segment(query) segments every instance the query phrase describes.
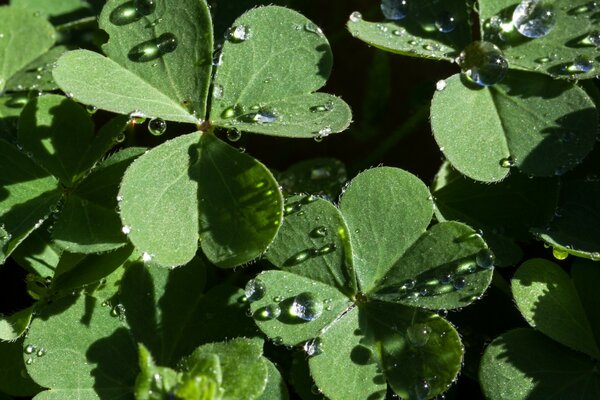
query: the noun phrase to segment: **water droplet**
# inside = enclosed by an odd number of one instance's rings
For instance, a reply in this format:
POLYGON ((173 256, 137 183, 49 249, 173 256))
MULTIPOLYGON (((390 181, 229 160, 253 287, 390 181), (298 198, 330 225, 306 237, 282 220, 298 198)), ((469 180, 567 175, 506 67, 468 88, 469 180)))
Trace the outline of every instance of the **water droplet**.
POLYGON ((33 345, 30 344, 25 347, 24 351, 26 354, 30 354, 34 353, 37 348, 37 346, 33 345))
POLYGON ((126 137, 126 136, 123 132, 115 137, 115 142, 117 143, 121 143, 125 141, 126 137))
POLYGON ((37 354, 36 352, 37 357, 43 357, 47 352, 48 351, 44 348, 40 348, 37 352, 37 354))
POLYGON ((227 39, 232 42, 237 43, 243 42, 250 38, 251 34, 250 30, 247 26, 243 25, 238 25, 240 26, 231 27, 227 34, 227 39))
POLYGON ((234 107, 228 107, 222 112, 221 117, 224 119, 228 119, 232 118, 236 116, 236 111, 234 107))
POLYGON ((453 276, 451 275, 453 274, 448 273, 444 274, 440 277, 439 282, 442 284, 449 284, 452 280, 453 276))
POLYGON ((231 142, 236 142, 240 140, 242 136, 242 134, 240 131, 234 130, 229 130, 227 133, 227 139, 231 142))
POLYGON ((568 257, 569 253, 565 250, 558 248, 554 247, 553 250, 553 256, 558 260, 564 260, 568 257))
POLYGON ((411 290, 415 287, 416 283, 416 280, 412 279, 407 279, 402 283, 401 288, 403 290, 411 290))
POLYGON ((142 111, 138 110, 135 110, 129 114, 129 122, 132 124, 140 124, 144 123, 146 119, 145 115, 142 111))
POLYGON ((448 33, 453 31, 456 27, 456 22, 454 16, 448 12, 444 12, 438 16, 438 17, 435 21, 435 25, 438 30, 443 33, 448 33))
POLYGON ((489 249, 486 248, 479 251, 476 255, 476 262, 477 266, 484 269, 488 269, 493 267, 494 265, 495 260, 495 256, 493 252, 489 249))
POLYGON ((403 28, 399 28, 401 29, 396 29, 392 31, 392 35, 397 36, 403 36, 406 32, 407 31, 403 28))
POLYGON ((214 98, 219 99, 223 97, 223 86, 221 85, 215 85, 213 88, 212 94, 214 98))
POLYGON ((571 73, 586 73, 592 71, 594 68, 594 64, 592 60, 586 56, 580 55, 576 57, 571 65, 567 67, 567 71, 571 73))
POLYGON ((283 297, 281 296, 275 296, 273 299, 274 302, 279 303, 283 301, 283 297))
POLYGON ((445 89, 447 85, 446 81, 444 80, 439 80, 436 84, 436 90, 441 91, 445 89))
POLYGON ((256 278, 248 281, 245 287, 245 296, 247 297, 248 301, 253 302, 262 299, 266 293, 266 286, 260 279, 256 278))
POLYGON ((317 338, 312 339, 304 343, 303 348, 303 349, 308 356, 313 356, 321 354, 323 352, 322 347, 322 342, 321 338, 317 337, 317 338))
POLYGON ((591 32, 581 41, 581 45, 582 44, 590 46, 600 47, 600 32, 596 30, 591 32))
POLYGON ((272 339, 274 345, 279 346, 283 344, 283 338, 278 336, 274 338, 273 337, 273 341, 272 339))
POLYGON ((111 13, 109 17, 110 22, 118 26, 126 25, 138 21, 142 16, 138 12, 137 8, 135 7, 135 3, 127 2, 115 8, 111 13))
POLYGON ((128 54, 129 59, 136 62, 145 62, 154 60, 166 54, 174 51, 178 45, 178 41, 175 35, 171 33, 163 33, 157 38, 142 43, 132 48, 128 54))
POLYGON ((416 383, 414 387, 415 397, 418 400, 424 400, 428 398, 431 390, 431 386, 427 380, 424 379, 419 382, 416 383))
POLYGON ((515 164, 514 160, 510 157, 506 157, 506 158, 501 159, 499 163, 501 167, 506 168, 510 168, 515 166, 515 164))
POLYGON ((356 11, 355 11, 350 14, 349 19, 352 22, 360 22, 362 19, 362 15, 360 12, 356 11))
POLYGON ((319 226, 310 232, 310 236, 316 238, 321 238, 327 236, 328 231, 326 227, 324 226, 319 226))
POLYGON ((310 22, 309 22, 304 25, 304 29, 308 32, 310 32, 318 35, 321 36, 323 35, 323 32, 321 28, 310 22))
POLYGON ((99 108, 93 105, 87 105, 86 108, 87 112, 92 115, 96 113, 98 109, 99 108))
POLYGON ((481 86, 488 86, 493 85, 501 81, 504 77, 508 69, 508 63, 502 52, 498 47, 491 43, 483 41, 475 41, 465 48, 456 60, 466 77, 475 83, 481 86))
POLYGON ((131 227, 127 225, 124 225, 121 230, 123 234, 127 235, 130 234, 131 231, 131 227))
POLYGON ((417 323, 408 327, 406 331, 406 336, 412 346, 417 347, 423 347, 428 343, 432 329, 427 324, 417 323))
POLYGON ((555 14, 548 0, 523 0, 515 9, 512 16, 512 22, 515 28, 524 36, 531 38, 538 38, 547 35, 552 29, 556 22, 555 14))
POLYGON ((149 15, 154 12, 154 11, 156 7, 156 0, 135 0, 135 6, 136 10, 140 15, 145 16, 149 15))
POLYGON ((408 7, 407 0, 381 0, 381 4, 380 7, 383 14, 386 19, 396 21, 404 19, 408 13, 408 7))
POLYGON ((318 255, 325 255, 334 252, 337 248, 338 247, 334 244, 336 243, 330 243, 318 249, 318 255))
POLYGON ((249 114, 248 119, 252 122, 260 124, 267 123, 272 123, 277 121, 278 119, 276 115, 270 112, 264 111, 260 111, 262 112, 258 112, 249 114))
POLYGON ((256 318, 262 320, 271 320, 277 318, 281 315, 281 309, 279 305, 275 304, 270 304, 264 307, 263 307, 257 311, 256 318))
POLYGON ((459 290, 463 289, 466 285, 466 279, 463 277, 458 277, 454 279, 452 283, 453 283, 453 287, 457 290, 459 290))
POLYGON ((33 361, 33 359, 31 358, 26 358, 28 359, 24 362, 28 365, 31 365, 33 361))
POLYGON ((146 263, 150 262, 152 260, 153 256, 153 255, 147 252, 143 252, 141 257, 143 262, 146 263))
POLYGON ((149 132, 153 135, 155 136, 159 136, 165 133, 165 132, 167 128, 167 122, 160 118, 153 118, 149 121, 148 128, 149 132))
POLYGON ((304 292, 295 296, 289 311, 291 315, 296 317, 305 321, 311 321, 315 320, 322 314, 324 306, 322 301, 313 294, 309 292, 304 292))
POLYGON ((111 309, 110 314, 110 315, 114 317, 118 317, 120 321, 124 320, 125 316, 125 311, 126 313, 125 307, 121 304, 117 304, 111 309))

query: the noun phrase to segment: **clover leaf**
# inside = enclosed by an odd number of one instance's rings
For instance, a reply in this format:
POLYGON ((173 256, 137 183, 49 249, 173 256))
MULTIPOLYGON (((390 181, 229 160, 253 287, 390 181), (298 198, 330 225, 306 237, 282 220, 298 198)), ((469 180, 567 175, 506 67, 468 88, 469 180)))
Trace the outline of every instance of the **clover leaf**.
POLYGON ((450 323, 430 310, 457 308, 470 304, 484 292, 491 280, 491 254, 484 241, 472 228, 457 222, 443 222, 428 229, 433 210, 430 193, 419 179, 399 169, 381 167, 361 173, 349 184, 341 198, 339 210, 327 201, 311 196, 290 198, 286 207, 286 217, 276 239, 267 252, 268 259, 283 271, 263 271, 245 287, 254 318, 260 329, 276 343, 302 346, 310 357, 311 374, 322 393, 332 399, 376 399, 385 397, 386 380, 397 394, 405 398, 431 398, 445 391, 455 378, 460 368, 463 351, 458 333, 450 323), (408 370, 402 366, 409 361, 414 367, 408 370), (336 365, 345 365, 341 371, 336 365))

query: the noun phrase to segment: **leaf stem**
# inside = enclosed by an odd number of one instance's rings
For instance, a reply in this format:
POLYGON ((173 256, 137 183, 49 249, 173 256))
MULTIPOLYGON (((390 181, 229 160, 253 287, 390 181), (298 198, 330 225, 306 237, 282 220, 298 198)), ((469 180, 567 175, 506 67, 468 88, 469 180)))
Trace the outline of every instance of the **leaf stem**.
POLYGON ((86 28, 89 27, 93 27, 97 26, 97 16, 89 16, 91 17, 86 17, 78 20, 72 21, 56 26, 56 31, 61 32, 86 28))

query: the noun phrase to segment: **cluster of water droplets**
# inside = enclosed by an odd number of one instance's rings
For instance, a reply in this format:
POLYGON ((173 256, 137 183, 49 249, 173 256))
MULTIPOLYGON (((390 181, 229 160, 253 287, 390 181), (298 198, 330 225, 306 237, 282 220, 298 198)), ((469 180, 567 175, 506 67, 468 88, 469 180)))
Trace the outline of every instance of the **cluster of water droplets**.
POLYGON ((34 357, 40 358, 41 357, 45 356, 47 353, 47 349, 43 347, 40 347, 34 344, 28 344, 28 345, 24 347, 23 351, 28 358, 24 361, 27 365, 31 365, 34 361, 34 357))

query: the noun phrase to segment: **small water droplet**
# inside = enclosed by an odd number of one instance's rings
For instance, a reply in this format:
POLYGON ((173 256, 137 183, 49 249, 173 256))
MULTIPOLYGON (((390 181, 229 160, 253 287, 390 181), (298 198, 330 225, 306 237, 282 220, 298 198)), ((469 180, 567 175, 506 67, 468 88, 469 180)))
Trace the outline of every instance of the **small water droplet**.
POLYGON ((248 119, 252 122, 260 124, 269 123, 277 122, 278 118, 275 114, 267 111, 259 111, 261 112, 252 113, 248 115, 248 119))
POLYGON ((37 352, 37 354, 36 352, 37 357, 43 357, 47 352, 48 351, 44 348, 40 348, 37 352))
POLYGON ((449 284, 451 281, 452 283, 453 275, 449 273, 446 273, 441 276, 439 280, 441 284, 449 284))
POLYGON ((124 225, 121 230, 123 234, 128 235, 129 235, 131 231, 131 227, 127 225, 124 225))
POLYGON ((436 84, 436 90, 441 91, 445 89, 447 85, 446 81, 444 80, 439 80, 436 84))
POLYGON ((453 283, 453 287, 457 290, 459 290, 463 289, 466 285, 466 279, 463 277, 458 277, 454 279, 452 283, 453 283))
POLYGON ((424 400, 428 398, 431 390, 431 387, 429 383, 426 379, 423 379, 415 384, 414 389, 415 394, 415 398, 418 400, 424 400))
POLYGON ((555 14, 548 0, 523 0, 515 9, 512 16, 512 22, 514 27, 524 36, 531 38, 538 38, 547 35, 552 29, 556 22, 555 14))
POLYGON ((352 22, 357 23, 355 22, 360 22, 362 19, 362 15, 360 12, 356 11, 355 11, 350 14, 349 19, 352 22))
POLYGON ((555 247, 553 249, 553 256, 558 260, 564 260, 568 257, 569 253, 565 250, 555 247))
POLYGON ((456 27, 456 22, 454 16, 448 12, 443 12, 445 13, 440 14, 435 21, 435 25, 439 32, 446 33, 453 32, 456 27))
POLYGON ((337 248, 338 247, 334 244, 336 243, 330 243, 318 249, 318 255, 325 255, 334 252, 337 248))
POLYGON ((236 111, 234 107, 228 107, 222 112, 221 117, 224 119, 228 119, 232 118, 236 116, 236 111))
POLYGON ((489 249, 487 248, 479 251, 476 255, 476 262, 477 266, 483 269, 488 269, 493 267, 494 265, 495 260, 495 256, 493 252, 489 249))
POLYGON ((303 292, 294 297, 292 304, 289 310, 290 314, 305 321, 312 321, 317 319, 322 314, 324 307, 323 302, 310 292, 303 292))
POLYGON ((117 143, 123 143, 125 141, 126 137, 127 136, 123 133, 122 133, 118 135, 117 135, 114 140, 117 143))
POLYGON ((567 71, 571 73, 586 73, 592 71, 594 68, 594 64, 592 60, 588 57, 584 55, 578 55, 574 60, 572 64, 567 67, 567 71))
POLYGON ((499 163, 501 167, 506 168, 510 168, 515 166, 515 164, 514 160, 510 157, 506 157, 506 158, 501 159, 499 163))
POLYGON ((488 86, 493 85, 501 81, 504 77, 508 69, 508 63, 500 49, 495 45, 491 43, 482 41, 475 41, 465 48, 456 60, 465 76, 475 83, 481 86, 488 86))
POLYGON ((28 359, 24 362, 28 365, 31 365, 33 363, 33 359, 31 358, 26 358, 28 359))
POLYGON ((266 286, 260 279, 256 278, 248 281, 245 287, 245 295, 249 302, 253 302, 262 299, 266 293, 266 286))
POLYGON ((273 299, 274 302, 279 303, 283 301, 283 297, 281 296, 275 296, 273 299))
POLYGON ((411 290, 415 287, 416 283, 416 280, 412 279, 407 279, 402 283, 401 288, 403 290, 411 290))
POLYGON ((404 19, 408 13, 408 5, 407 0, 381 0, 380 8, 383 14, 386 19, 396 21, 404 19))
POLYGON ((160 118, 153 118, 149 121, 148 128, 149 132, 153 135, 155 136, 159 136, 165 133, 165 132, 167 128, 167 122, 160 118))
POLYGON ((30 344, 25 347, 24 351, 26 354, 30 354, 34 353, 37 348, 37 346, 33 345, 30 344))
POLYGON ((139 110, 135 110, 129 114, 129 122, 132 124, 141 124, 145 122, 146 118, 145 114, 141 111, 139 110))
POLYGON ((279 305, 275 304, 270 304, 264 307, 263 307, 257 311, 256 318, 262 320, 271 320, 277 318, 281 315, 281 309, 279 305))
POLYGON ((215 85, 213 88, 212 94, 214 98, 218 99, 222 98, 224 93, 222 85, 215 85))
POLYGON ((124 305, 120 304, 116 304, 112 309, 111 308, 110 315, 114 317, 118 317, 120 321, 124 320, 126 311, 124 305))
POLYGON ((417 323, 408 327, 406 331, 406 336, 412 346, 417 347, 422 347, 428 343, 432 330, 427 324, 417 323))
POLYGON ((395 29, 392 31, 392 35, 397 36, 403 36, 406 32, 407 31, 403 28, 399 28, 401 29, 395 29))
POLYGON ((136 10, 140 15, 145 16, 149 15, 153 13, 156 7, 156 0, 135 0, 135 6, 136 10))
POLYGON ((240 140, 242 136, 242 134, 240 131, 234 130, 229 130, 227 133, 227 139, 231 142, 236 142, 240 140))
POLYGON ((143 262, 146 263, 150 262, 152 260, 153 256, 153 255, 147 252, 143 252, 141 257, 143 262))
POLYGON ((245 41, 249 39, 251 35, 251 31, 248 26, 243 25, 239 25, 230 28, 227 34, 227 39, 232 42, 236 43, 240 43, 245 41))
POLYGON ((273 341, 272 339, 274 345, 279 346, 283 344, 283 338, 278 336, 274 338, 273 337, 273 341))
POLYGON ((321 238, 327 236, 328 231, 326 227, 324 226, 320 226, 314 229, 310 232, 310 236, 316 238, 321 238))
POLYGON ((307 22, 304 26, 304 29, 308 32, 316 34, 320 36, 324 35, 322 29, 311 22, 307 22))
POLYGON ((322 341, 320 337, 316 337, 318 338, 311 339, 304 343, 303 348, 303 349, 308 356, 313 356, 321 354, 323 352, 322 345, 322 341))

